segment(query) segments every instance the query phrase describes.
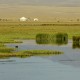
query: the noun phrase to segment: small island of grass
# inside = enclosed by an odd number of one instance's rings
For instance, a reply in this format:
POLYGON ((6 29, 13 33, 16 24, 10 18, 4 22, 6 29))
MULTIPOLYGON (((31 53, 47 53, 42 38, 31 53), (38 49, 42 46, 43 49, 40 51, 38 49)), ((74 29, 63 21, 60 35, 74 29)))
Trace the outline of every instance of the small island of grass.
POLYGON ((21 58, 25 57, 38 56, 47 56, 58 55, 63 54, 63 52, 50 50, 25 50, 27 51, 15 52, 10 52, 12 53, 8 52, 6 53, 0 52, 0 58, 5 57, 21 57, 21 58))

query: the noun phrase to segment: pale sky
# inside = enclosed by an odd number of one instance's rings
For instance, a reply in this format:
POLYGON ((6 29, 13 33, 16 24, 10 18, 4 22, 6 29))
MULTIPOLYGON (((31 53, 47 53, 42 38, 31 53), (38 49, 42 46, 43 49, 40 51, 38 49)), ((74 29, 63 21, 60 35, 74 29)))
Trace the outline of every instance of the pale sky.
POLYGON ((80 0, 0 0, 0 5, 6 5, 4 4, 9 5, 37 5, 50 6, 70 6, 68 7, 72 6, 70 7, 76 7, 80 6, 80 0))

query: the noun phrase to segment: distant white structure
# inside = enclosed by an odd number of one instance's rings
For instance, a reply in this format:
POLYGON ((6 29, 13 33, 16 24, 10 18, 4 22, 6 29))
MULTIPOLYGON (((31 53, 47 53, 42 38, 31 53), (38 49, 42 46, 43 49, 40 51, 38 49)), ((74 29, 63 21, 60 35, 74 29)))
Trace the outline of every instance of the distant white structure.
POLYGON ((27 21, 27 18, 23 17, 22 18, 21 16, 20 21, 27 21))
POLYGON ((34 21, 39 21, 38 18, 34 18, 34 21))

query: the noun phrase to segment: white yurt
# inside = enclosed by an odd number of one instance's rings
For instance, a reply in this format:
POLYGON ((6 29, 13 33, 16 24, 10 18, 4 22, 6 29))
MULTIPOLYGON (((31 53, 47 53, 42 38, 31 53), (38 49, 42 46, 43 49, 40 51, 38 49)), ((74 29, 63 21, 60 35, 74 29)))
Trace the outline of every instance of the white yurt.
POLYGON ((38 18, 34 18, 34 21, 38 21, 38 18))
POLYGON ((27 21, 27 18, 23 17, 22 18, 21 16, 20 21, 27 21))

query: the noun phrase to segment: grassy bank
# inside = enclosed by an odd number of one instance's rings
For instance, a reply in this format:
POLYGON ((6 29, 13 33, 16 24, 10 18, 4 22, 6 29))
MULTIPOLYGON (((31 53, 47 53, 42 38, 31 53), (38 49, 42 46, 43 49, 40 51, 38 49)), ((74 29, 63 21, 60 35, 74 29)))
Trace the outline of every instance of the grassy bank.
POLYGON ((28 53, 26 54, 30 54, 34 56, 39 55, 39 56, 42 55, 58 55, 63 53, 64 52, 50 50, 26 50, 28 51, 24 51, 23 54, 28 53))
POLYGON ((0 51, 0 58, 5 57, 5 58, 8 57, 24 57, 37 56, 47 56, 58 55, 63 54, 63 52, 50 50, 29 50, 20 52, 12 53, 14 52, 10 53, 6 52, 7 53, 1 53, 0 51))
POLYGON ((0 53, 12 53, 15 49, 14 48, 10 48, 6 47, 7 46, 2 43, 0 43, 0 53))
POLYGON ((10 48, 4 47, 0 47, 0 52, 3 53, 10 53, 15 50, 14 48, 10 48))
MULTIPOLYGON (((60 23, 57 25, 38 25, 41 24, 42 23, 36 23, 38 24, 37 26, 35 22, 35 25, 34 23, 22 22, 24 23, 20 22, 13 22, 15 23, 11 22, 4 22, 6 23, 0 22, 0 44, 1 42, 4 43, 10 43, 8 42, 15 43, 20 41, 13 41, 16 39, 35 39, 35 36, 40 33, 45 33, 43 34, 47 33, 50 34, 54 34, 58 32, 60 33, 64 33, 64 32, 68 34, 69 35, 69 39, 73 37, 71 36, 75 36, 78 35, 76 36, 80 35, 80 27, 79 23, 75 23, 79 25, 69 26, 67 24, 66 26, 65 23, 60 23), (62 26, 60 25, 63 24, 65 25, 62 26)), ((68 24, 74 24, 72 23, 67 23, 68 24)), ((52 24, 54 23, 50 23, 48 24, 52 24)), ((44 24, 43 22, 42 24, 44 24)), ((46 22, 45 24, 47 24, 46 22)))

